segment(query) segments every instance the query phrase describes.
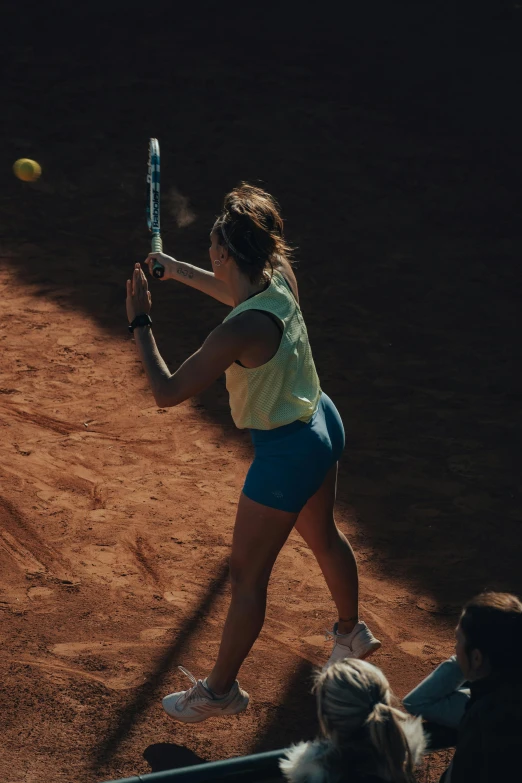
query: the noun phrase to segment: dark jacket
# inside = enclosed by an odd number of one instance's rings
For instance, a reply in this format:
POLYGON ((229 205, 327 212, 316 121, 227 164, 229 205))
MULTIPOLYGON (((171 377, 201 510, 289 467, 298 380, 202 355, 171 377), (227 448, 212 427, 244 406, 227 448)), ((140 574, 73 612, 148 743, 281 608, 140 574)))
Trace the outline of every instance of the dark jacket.
POLYGON ((520 770, 520 746, 522 742, 522 671, 508 676, 495 674, 470 684, 471 697, 460 727, 455 754, 451 765, 441 779, 441 783, 501 783, 522 778, 520 770))

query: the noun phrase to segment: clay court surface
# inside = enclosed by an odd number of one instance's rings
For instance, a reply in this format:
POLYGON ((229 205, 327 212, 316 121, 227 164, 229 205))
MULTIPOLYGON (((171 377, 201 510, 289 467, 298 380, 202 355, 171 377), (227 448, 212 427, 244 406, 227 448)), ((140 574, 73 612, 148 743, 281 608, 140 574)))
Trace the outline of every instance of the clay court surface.
MULTIPOLYGON (((409 53, 417 67, 410 67, 385 18, 369 43, 356 34, 330 41, 324 25, 315 36, 274 37, 268 57, 264 36, 244 38, 246 17, 234 17, 227 28, 235 43, 222 49, 211 25, 197 35, 197 19, 165 23, 152 35, 146 17, 129 21, 100 6, 96 19, 78 14, 75 36, 61 37, 43 12, 34 20, 35 34, 25 47, 5 40, 0 213, 0 676, 1 776, 7 783, 92 782, 280 747, 316 733, 310 674, 330 655, 323 633, 336 617, 313 555, 293 533, 274 568, 265 627, 239 677, 253 701, 245 714, 192 727, 173 723, 161 711, 160 696, 188 685, 177 663, 204 677, 215 658, 228 599, 227 566, 235 507, 251 454, 249 438, 232 427, 224 382, 174 409, 157 410, 126 328, 123 286, 133 264, 148 252, 143 208, 147 137, 154 135, 162 142, 165 252, 206 267, 208 232, 226 191, 242 179, 259 180, 282 201, 289 239, 298 246, 297 278, 322 387, 336 402, 346 424, 347 448, 340 467, 338 521, 354 545, 360 567, 363 615, 385 644, 374 658, 400 697, 452 650, 453 630, 461 603, 484 586, 521 592, 520 403, 520 151, 515 142, 519 120, 508 99, 515 80, 509 44, 512 25, 501 18, 471 31, 467 49, 448 48, 440 61, 420 34, 409 53), (14 180, 9 167, 21 155, 39 160, 45 173, 33 186, 14 180)), ((227 308, 174 282, 152 282, 154 334, 172 371, 225 315, 227 308)), ((431 757, 418 780, 436 781, 447 756, 431 757)), ((431 30, 433 18, 410 19, 413 30, 431 30)))

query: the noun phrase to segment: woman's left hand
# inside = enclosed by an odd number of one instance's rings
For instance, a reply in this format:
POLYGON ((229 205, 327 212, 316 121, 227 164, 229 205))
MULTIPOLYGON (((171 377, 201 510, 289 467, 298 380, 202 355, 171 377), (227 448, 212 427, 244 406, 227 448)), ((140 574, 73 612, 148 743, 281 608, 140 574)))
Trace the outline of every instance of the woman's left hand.
POLYGON ((130 324, 136 316, 143 314, 149 314, 151 309, 151 295, 148 289, 147 280, 140 264, 136 263, 134 269, 132 279, 127 280, 127 295, 126 304, 127 316, 130 324))

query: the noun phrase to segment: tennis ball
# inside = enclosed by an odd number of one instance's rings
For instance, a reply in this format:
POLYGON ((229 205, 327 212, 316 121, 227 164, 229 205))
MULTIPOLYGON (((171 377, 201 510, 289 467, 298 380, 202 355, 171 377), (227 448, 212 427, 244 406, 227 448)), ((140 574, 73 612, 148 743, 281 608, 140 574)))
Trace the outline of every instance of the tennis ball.
POLYGON ((26 158, 23 158, 16 161, 13 166, 13 170, 16 177, 25 182, 32 182, 38 179, 41 174, 41 167, 37 162, 26 158))

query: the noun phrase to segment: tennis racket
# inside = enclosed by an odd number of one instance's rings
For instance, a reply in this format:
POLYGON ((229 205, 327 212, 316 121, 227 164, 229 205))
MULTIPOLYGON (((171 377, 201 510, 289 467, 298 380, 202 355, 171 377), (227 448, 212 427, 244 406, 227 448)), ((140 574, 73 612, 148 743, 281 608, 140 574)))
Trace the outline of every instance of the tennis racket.
MULTIPOLYGON (((160 150, 158 140, 154 138, 150 138, 149 143, 147 185, 147 203, 146 208, 148 228, 152 235, 151 240, 151 244, 152 252, 162 252, 163 248, 160 232, 160 150)), ((163 266, 156 260, 154 260, 152 271, 153 276, 157 278, 162 278, 165 270, 163 266)))

